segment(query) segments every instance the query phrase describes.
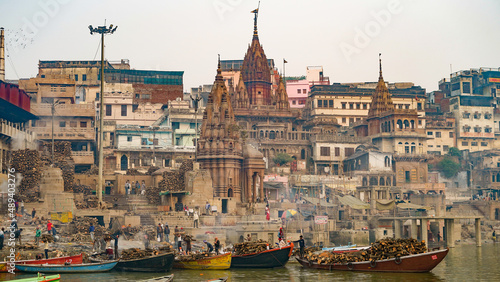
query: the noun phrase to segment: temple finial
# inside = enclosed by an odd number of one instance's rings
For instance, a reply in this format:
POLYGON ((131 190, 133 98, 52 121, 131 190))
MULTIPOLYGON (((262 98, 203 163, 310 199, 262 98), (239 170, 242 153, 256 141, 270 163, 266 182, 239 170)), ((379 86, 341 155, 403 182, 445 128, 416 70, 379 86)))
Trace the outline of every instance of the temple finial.
POLYGON ((381 57, 381 53, 379 53, 379 78, 382 78, 382 70, 381 57))
POLYGON ((253 13, 254 13, 254 37, 257 37, 258 36, 257 23, 259 9, 260 5, 260 1, 259 0, 258 8, 250 12, 253 13))

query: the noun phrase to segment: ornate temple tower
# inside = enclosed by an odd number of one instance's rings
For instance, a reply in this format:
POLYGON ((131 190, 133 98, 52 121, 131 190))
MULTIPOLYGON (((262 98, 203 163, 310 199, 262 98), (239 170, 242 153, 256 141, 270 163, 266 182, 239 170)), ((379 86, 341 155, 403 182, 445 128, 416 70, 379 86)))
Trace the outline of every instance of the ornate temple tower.
POLYGON ((244 58, 241 71, 243 79, 249 95, 249 106, 254 105, 272 105, 272 91, 271 72, 266 55, 259 41, 257 27, 258 10, 254 10, 254 30, 252 42, 249 46, 244 58))
POLYGON ((241 200, 242 189, 241 184, 243 181, 240 176, 242 171, 243 153, 243 146, 239 129, 236 123, 230 97, 225 85, 221 74, 220 59, 213 88, 208 98, 208 102, 204 113, 200 139, 198 144, 197 151, 198 161, 200 162, 201 168, 209 170, 212 176, 214 193, 214 197, 234 197, 241 200))

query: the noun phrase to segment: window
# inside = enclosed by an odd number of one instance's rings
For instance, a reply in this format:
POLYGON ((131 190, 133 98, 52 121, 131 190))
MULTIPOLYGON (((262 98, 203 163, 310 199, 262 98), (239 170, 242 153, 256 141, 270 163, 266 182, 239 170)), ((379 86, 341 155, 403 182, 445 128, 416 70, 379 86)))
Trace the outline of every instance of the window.
POLYGON ((492 132, 492 128, 486 127, 485 128, 485 133, 491 133, 492 132))
POLYGON ((318 100, 317 103, 317 107, 320 108, 323 106, 323 100, 318 100))
POLYGON ((354 109, 354 103, 349 103, 349 109, 354 109))
POLYGON ((489 113, 485 113, 484 118, 487 119, 491 119, 492 115, 489 113))
POLYGON ((367 109, 368 104, 367 103, 363 103, 363 109, 367 109))
POLYGON ((481 113, 476 112, 474 115, 475 120, 476 119, 480 119, 481 117, 481 113))
POLYGON ((361 103, 357 103, 356 105, 356 109, 361 109, 361 103))
POLYGON ((452 138, 454 137, 454 133, 453 132, 449 132, 449 137, 452 138))
POLYGON ((429 148, 433 148, 433 145, 428 145, 429 148))
POLYGON ((463 118, 470 118, 470 113, 466 112, 463 113, 463 118))
POLYGON ((127 142, 132 142, 132 136, 127 136, 127 142))
POLYGON ((330 147, 320 147, 320 156, 330 156, 330 147))
POLYGON ((467 125, 463 127, 463 131, 466 132, 470 132, 470 126, 467 126, 467 125))
POLYGON ((476 146, 479 144, 476 142, 471 142, 471 146, 476 146))
POLYGON ((151 99, 151 94, 142 94, 141 97, 143 99, 151 99))
POLYGON ((447 145, 443 145, 443 150, 444 152, 448 152, 449 150, 449 146, 447 145))
POLYGON ((175 130, 180 128, 180 123, 178 122, 172 122, 172 129, 175 130))
POLYGON ((488 142, 481 142, 481 146, 483 147, 487 147, 488 146, 488 142))
POLYGON ((127 116, 127 105, 121 105, 121 116, 127 116))
POLYGON ((81 122, 80 123, 80 127, 82 128, 86 128, 87 126, 87 122, 83 121, 81 122))
POLYGON ((88 75, 84 74, 82 76, 82 81, 86 81, 87 80, 87 76, 88 75))
POLYGON ((301 93, 301 89, 297 89, 297 93, 300 94, 301 93))
POLYGON ((346 102, 342 102, 341 105, 342 105, 342 109, 346 109, 346 102))
POLYGON ((305 105, 306 101, 304 100, 299 100, 299 105, 305 105))
POLYGON ((405 106, 405 109, 409 109, 410 107, 409 103, 408 105, 407 103, 405 106))
POLYGON ((474 128, 474 132, 479 133, 483 130, 480 129, 482 128, 477 126, 474 128))
POLYGON ((132 107, 132 111, 135 112, 138 108, 138 104, 133 104, 132 107))
POLYGON ((339 147, 335 147, 335 156, 340 156, 340 148, 339 147))
POLYGON ((329 107, 332 108, 334 107, 334 102, 333 104, 334 101, 333 100, 329 100, 329 107))
POLYGON ((296 105, 296 100, 293 100, 292 103, 292 105, 296 105))
POLYGON ((350 124, 354 123, 354 118, 349 118, 349 124, 350 124))
POLYGON ((55 86, 51 86, 51 92, 57 92, 57 87, 55 86))
POLYGON ((196 125, 195 123, 190 123, 190 129, 195 129, 196 125))
POLYGON ((70 127, 77 127, 77 122, 75 121, 70 121, 70 127))
POLYGON ((468 146, 468 142, 464 141, 462 142, 462 146, 468 146))
POLYGON ((302 93, 305 94, 307 93, 306 89, 303 89, 302 93))
POLYGON ((135 94, 135 98, 138 99, 140 98, 140 94, 135 94))
POLYGON ((436 132, 435 135, 436 138, 441 138, 441 132, 436 132))
POLYGON ((65 121, 61 121, 60 123, 59 121, 59 127, 66 127, 66 122, 65 121))
POLYGON ((434 134, 432 133, 434 132, 431 131, 427 132, 427 136, 428 134, 430 136, 434 134))
POLYGON ((62 86, 60 88, 60 92, 66 92, 66 87, 62 86))
POLYGON ((354 152, 354 148, 345 148, 345 156, 347 157, 351 156, 354 152))
POLYGON ((156 139, 153 139, 153 145, 158 145, 158 138, 154 138, 156 139))
POLYGON ((111 116, 112 114, 112 110, 111 105, 105 105, 106 107, 106 116, 111 116))
POLYGON ((346 123, 346 118, 344 116, 342 119, 342 123, 346 123))
POLYGON ((469 93, 469 94, 471 93, 471 89, 470 82, 463 82, 462 85, 463 93, 469 93))
POLYGON ((75 77, 75 81, 78 81, 78 74, 75 74, 74 77, 75 77))
POLYGON ((422 110, 422 104, 421 103, 417 103, 417 110, 422 110))

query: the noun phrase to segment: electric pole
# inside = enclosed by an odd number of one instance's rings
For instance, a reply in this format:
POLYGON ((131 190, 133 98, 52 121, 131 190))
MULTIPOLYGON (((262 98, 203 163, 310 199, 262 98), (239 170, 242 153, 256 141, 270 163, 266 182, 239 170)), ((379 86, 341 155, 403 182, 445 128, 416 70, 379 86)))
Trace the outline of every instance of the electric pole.
POLYGON ((197 114, 197 113, 199 106, 199 101, 203 98, 199 96, 199 91, 196 96, 197 97, 194 97, 190 96, 190 97, 193 102, 193 106, 195 110, 195 163, 197 160, 197 149, 198 133, 197 114))
POLYGON ((52 166, 54 166, 54 161, 55 163, 54 156, 54 120, 55 110, 55 106, 61 104, 61 101, 57 100, 55 101, 53 101, 53 103, 51 105, 52 123, 51 130, 52 141, 51 152, 52 166))
POLYGON ((89 25, 90 34, 93 35, 94 32, 101 34, 101 59, 100 82, 100 94, 99 98, 100 100, 99 123, 99 167, 98 180, 96 192, 98 195, 99 207, 103 206, 102 205, 102 198, 103 176, 103 123, 104 103, 103 99, 104 93, 104 34, 112 34, 116 31, 117 27, 116 25, 113 29, 113 25, 111 24, 108 29, 106 26, 98 26, 97 28, 93 28, 92 25, 89 25))

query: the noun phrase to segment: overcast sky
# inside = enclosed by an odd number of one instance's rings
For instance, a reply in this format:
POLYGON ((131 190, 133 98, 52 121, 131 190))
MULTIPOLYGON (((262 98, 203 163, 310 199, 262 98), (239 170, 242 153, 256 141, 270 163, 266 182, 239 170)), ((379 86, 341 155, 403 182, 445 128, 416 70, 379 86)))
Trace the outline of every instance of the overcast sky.
MULTIPOLYGON (((500 0, 463 1, 453 0, 364 0, 337 1, 329 0, 261 0, 259 16, 259 37, 268 58, 274 58, 281 72, 283 57, 287 60, 286 75, 305 75, 307 66, 323 66, 325 75, 330 77, 331 82, 351 82, 376 81, 378 77, 378 52, 382 53, 384 77, 388 82, 413 82, 431 91, 436 90, 438 81, 450 75, 450 66, 453 71, 483 67, 499 68, 500 64, 500 0)), ((258 0, 164 0, 160 1, 46 0, 32 1, 0 0, 0 25, 6 29, 7 42, 6 79, 36 77, 39 60, 86 60, 101 59, 98 50, 100 36, 89 34, 88 25, 103 25, 105 18, 108 24, 118 25, 117 31, 106 38, 106 60, 130 59, 131 68, 140 69, 184 71, 184 89, 214 82, 218 53, 222 59, 243 59, 253 33, 253 15, 249 12, 257 7, 258 0)))

